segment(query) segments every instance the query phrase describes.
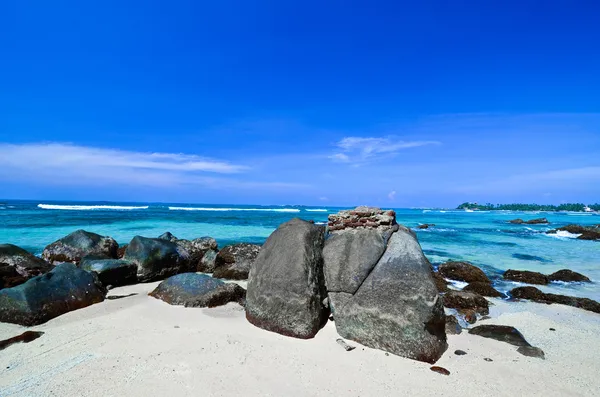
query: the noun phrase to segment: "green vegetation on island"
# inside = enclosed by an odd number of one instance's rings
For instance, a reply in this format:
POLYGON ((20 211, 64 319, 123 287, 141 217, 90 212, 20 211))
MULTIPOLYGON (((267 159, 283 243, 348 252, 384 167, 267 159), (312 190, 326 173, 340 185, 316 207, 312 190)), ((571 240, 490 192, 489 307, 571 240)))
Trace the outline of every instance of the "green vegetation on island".
POLYGON ((465 202, 457 207, 457 209, 468 210, 500 210, 523 211, 570 211, 577 212, 596 211, 600 211, 600 204, 596 203, 596 204, 587 205, 580 203, 568 203, 557 205, 522 204, 493 204, 489 203, 483 204, 465 202))

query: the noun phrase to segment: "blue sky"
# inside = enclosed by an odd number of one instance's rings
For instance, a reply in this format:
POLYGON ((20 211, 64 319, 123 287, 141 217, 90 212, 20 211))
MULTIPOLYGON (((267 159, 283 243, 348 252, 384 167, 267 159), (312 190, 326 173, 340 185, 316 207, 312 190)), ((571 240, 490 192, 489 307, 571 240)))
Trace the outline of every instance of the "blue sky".
POLYGON ((415 206, 454 206, 464 201, 561 203, 567 201, 600 202, 600 39, 600 4, 594 1, 453 1, 396 2, 168 1, 131 1, 73 2, 20 1, 7 4, 0 20, 0 158, 0 198, 11 199, 150 201, 214 203, 415 206))

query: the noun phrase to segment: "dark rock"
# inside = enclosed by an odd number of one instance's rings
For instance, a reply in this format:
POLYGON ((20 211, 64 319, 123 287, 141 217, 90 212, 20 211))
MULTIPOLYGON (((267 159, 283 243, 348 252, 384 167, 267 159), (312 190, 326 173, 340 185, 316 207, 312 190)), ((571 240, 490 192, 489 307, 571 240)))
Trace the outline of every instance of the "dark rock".
POLYGON ((545 359, 545 355, 542 349, 538 348, 539 347, 527 346, 522 346, 517 349, 518 350, 516 351, 525 356, 538 358, 545 359))
MULTIPOLYGON (((196 269, 199 267, 203 267, 202 263, 201 263, 205 255, 208 251, 212 251, 216 252, 218 246, 216 240, 211 237, 203 237, 191 240, 176 239, 175 242, 178 246, 188 254, 190 263, 192 269, 196 269)), ((213 268, 214 271, 214 265, 213 268)))
POLYGON ((25 332, 17 336, 4 340, 0 340, 0 351, 3 350, 13 344, 18 343, 28 343, 41 337, 45 333, 40 331, 25 331, 25 332))
POLYGON ((545 293, 534 287, 519 287, 510 291, 511 296, 516 299, 528 299, 537 302, 550 304, 555 303, 571 306, 598 313, 600 313, 600 303, 591 299, 587 298, 573 297, 569 296, 545 293))
POLYGON ((503 278, 507 280, 515 281, 524 283, 533 284, 545 285, 549 283, 549 280, 547 276, 538 272, 526 271, 522 271, 509 269, 504 273, 503 278))
POLYGON ((418 225, 418 229, 428 229, 429 227, 433 227, 436 225, 434 224, 420 224, 422 225, 418 225))
POLYGON ((129 244, 123 259, 133 263, 137 266, 137 277, 139 282, 147 282, 161 280, 172 275, 192 270, 190 267, 188 253, 183 250, 175 243, 165 240, 135 236, 129 244))
POLYGON ((468 283, 477 282, 481 282, 492 283, 482 270, 467 262, 461 262, 449 261, 439 266, 438 271, 443 277, 455 280, 463 281, 468 283))
POLYGON ((548 278, 552 281, 575 282, 592 282, 589 278, 582 274, 567 269, 563 269, 549 275, 548 278))
POLYGON ((462 330, 462 328, 459 323, 457 318, 455 316, 451 315, 446 315, 445 320, 445 332, 448 334, 456 335, 461 334, 462 330))
POLYGON ((464 287, 462 291, 475 293, 483 296, 492 297, 503 297, 504 295, 495 289, 491 284, 483 282, 473 282, 464 287))
POLYGON ((436 366, 432 366, 430 369, 431 371, 436 372, 440 374, 448 376, 450 375, 450 371, 442 367, 436 366))
POLYGON ((553 328, 549 328, 550 331, 555 331, 557 330, 553 328))
POLYGON ((566 231, 573 234, 578 234, 581 235, 577 237, 577 239, 584 240, 600 240, 600 225, 592 226, 583 226, 572 224, 552 230, 545 232, 549 234, 554 234, 558 231, 566 231))
POLYGON ((339 338, 335 341, 347 351, 351 351, 355 349, 355 346, 352 346, 346 343, 343 339, 339 338))
POLYGON ((455 291, 448 291, 443 298, 443 303, 445 307, 452 308, 462 311, 471 309, 480 314, 489 314, 489 302, 482 296, 471 292, 455 291))
POLYGON ((516 224, 523 224, 525 221, 523 219, 519 218, 513 220, 509 220, 509 223, 516 224))
POLYGON ((178 240, 173 234, 167 231, 158 237, 158 239, 174 242, 178 240))
POLYGON ((490 358, 484 358, 484 361, 490 362, 494 361, 490 358))
POLYGON ((52 263, 64 262, 79 263, 82 257, 88 255, 103 256, 107 258, 117 258, 118 245, 115 240, 110 237, 100 235, 82 230, 78 230, 62 238, 47 246, 42 253, 43 258, 52 263))
MULTIPOLYGON (((371 267, 357 260, 355 265, 348 266, 346 254, 335 250, 349 250, 359 256, 357 249, 330 243, 337 233, 356 233, 356 236, 343 239, 351 244, 360 244, 361 236, 371 236, 371 231, 366 229, 353 231, 349 230, 335 231, 332 237, 326 241, 324 251, 325 269, 330 301, 338 333, 344 338, 354 340, 367 346, 384 350, 408 358, 433 363, 441 356, 447 347, 445 332, 445 317, 441 300, 432 276, 430 262, 425 258, 414 233, 405 227, 398 226, 391 228, 385 226, 377 229, 384 237, 393 232, 387 241, 387 246, 383 254, 363 280, 350 280, 338 273, 357 268, 362 269, 371 267), (338 285, 339 291, 330 289, 331 285, 338 285), (354 293, 344 292, 353 290, 358 284, 358 288, 354 293)), ((360 252, 361 258, 370 258, 375 255, 360 252)), ((388 223, 395 224, 395 216, 388 223)), ((367 237, 373 240, 377 238, 367 237)))
POLYGON ((326 322, 329 312, 322 303, 326 296, 322 252, 326 228, 295 218, 279 226, 269 237, 261 249, 250 273, 246 306, 246 318, 253 324, 261 328, 288 336, 305 339, 314 337, 322 325, 326 322))
POLYGON ((13 287, 23 283, 33 277, 46 273, 54 267, 40 258, 33 255, 27 251, 17 246, 10 244, 0 244, 0 289, 13 287))
POLYGON ((133 296, 138 295, 138 293, 129 293, 131 294, 123 295, 110 295, 105 298, 108 300, 116 300, 125 298, 133 296))
POLYGON ((125 244, 121 246, 120 245, 117 251, 117 259, 121 259, 124 257, 126 250, 128 246, 128 244, 125 244))
POLYGON ((457 350, 453 353, 456 355, 465 355, 468 353, 462 350, 457 350))
POLYGON ((29 326, 40 324, 67 312, 75 310, 103 301, 106 291, 99 282, 95 275, 78 268, 74 264, 65 263, 57 266, 48 273, 34 277, 19 286, 0 290, 0 322, 6 322, 29 326))
POLYGON ((523 220, 519 218, 518 219, 510 220, 509 222, 513 224, 547 224, 550 222, 545 218, 538 218, 526 221, 523 220))
POLYGON ((259 253, 260 249, 260 245, 245 243, 240 243, 226 246, 218 252, 215 262, 215 268, 213 273, 213 277, 220 278, 238 280, 243 280, 247 279, 251 267, 259 253))
POLYGON ((463 309, 459 310, 459 314, 461 314, 465 321, 469 324, 475 324, 477 320, 477 311, 473 309, 463 309))
POLYGON ((523 335, 515 328, 511 326, 493 325, 485 324, 487 325, 480 325, 469 329, 469 334, 471 334, 493 339, 511 344, 515 346, 531 346, 525 339, 523 335))
POLYGON ((136 264, 125 260, 98 258, 87 256, 80 261, 80 268, 87 271, 94 272, 97 274, 100 281, 105 287, 110 285, 114 287, 137 283, 137 268, 136 264))
POLYGON ((172 305, 182 305, 186 307, 214 307, 233 302, 243 303, 246 293, 244 289, 238 285, 233 283, 226 283, 207 275, 192 273, 183 273, 168 278, 159 284, 149 295, 162 300, 172 305))
POLYGON ((211 250, 206 251, 197 266, 197 272, 213 273, 215 269, 216 263, 216 258, 218 254, 218 250, 209 249, 211 250))
POLYGON ((445 280, 443 276, 442 276, 437 272, 432 271, 432 276, 436 286, 437 290, 441 293, 449 291, 448 285, 449 283, 445 280))

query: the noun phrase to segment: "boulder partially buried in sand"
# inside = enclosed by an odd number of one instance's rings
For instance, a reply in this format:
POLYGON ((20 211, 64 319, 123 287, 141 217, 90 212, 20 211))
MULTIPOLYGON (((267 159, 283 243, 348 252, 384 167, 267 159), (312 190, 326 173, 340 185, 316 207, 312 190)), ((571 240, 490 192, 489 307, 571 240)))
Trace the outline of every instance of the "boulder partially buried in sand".
POLYGON ((106 291, 99 282, 95 275, 78 268, 73 264, 65 263, 57 266, 48 273, 35 277, 16 287, 0 290, 0 322, 6 322, 29 326, 40 324, 65 313, 85 307, 104 300, 106 291))
POLYGON ((261 248, 261 246, 256 244, 242 243, 224 246, 218 253, 215 259, 215 268, 212 277, 236 280, 244 280, 248 279, 248 275, 251 267, 256 259, 261 248))
POLYGON ((261 328, 289 336, 306 339, 315 335, 327 319, 328 311, 322 304, 326 294, 323 272, 322 250, 325 236, 325 227, 295 218, 281 225, 270 236, 261 249, 251 270, 248 285, 246 308, 246 316, 249 322, 261 328))
POLYGON ((405 227, 397 225, 392 211, 384 211, 377 209, 360 207, 353 211, 344 211, 342 217, 330 216, 331 237, 325 242, 323 254, 329 299, 338 333, 343 337, 408 358, 433 363, 441 356, 447 347, 445 331, 445 316, 441 300, 431 273, 431 267, 424 255, 414 233, 405 227), (378 225, 360 221, 362 213, 365 217, 382 220, 378 225), (359 217, 358 223, 354 218, 346 217, 346 213, 359 217), (344 219, 351 219, 347 227, 343 227, 344 219), (374 243, 363 247, 365 241, 374 243))
POLYGON ((52 270, 53 266, 42 259, 37 257, 25 250, 17 246, 10 244, 0 244, 0 289, 13 287, 21 284, 31 278, 52 270))
POLYGON ((533 347, 517 329, 511 326, 499 325, 482 325, 469 329, 469 334, 471 334, 493 339, 511 344, 518 347, 517 352, 526 356, 540 358, 544 359, 545 357, 544 352, 539 348, 533 347))
POLYGON ((226 283, 220 280, 212 278, 211 276, 194 273, 183 273, 168 278, 159 284, 149 295, 173 305, 182 305, 186 307, 214 307, 224 305, 230 302, 236 302, 243 304, 246 292, 242 287, 234 283, 226 283))
POLYGON ((137 277, 139 282, 147 282, 161 280, 167 277, 192 270, 190 266, 188 253, 173 242, 156 238, 148 238, 137 236, 131 240, 128 246, 123 259, 133 263, 137 266, 137 277))
POLYGON ((104 286, 110 286, 114 287, 137 283, 137 268, 136 264, 125 260, 115 259, 109 259, 86 256, 80 261, 80 268, 87 271, 94 272, 97 274, 100 281, 104 286))
POLYGON ((87 255, 103 256, 107 258, 117 258, 118 243, 110 237, 101 235, 83 230, 78 230, 47 246, 42 253, 42 257, 50 263, 60 263, 64 262, 79 263, 82 258, 87 255))

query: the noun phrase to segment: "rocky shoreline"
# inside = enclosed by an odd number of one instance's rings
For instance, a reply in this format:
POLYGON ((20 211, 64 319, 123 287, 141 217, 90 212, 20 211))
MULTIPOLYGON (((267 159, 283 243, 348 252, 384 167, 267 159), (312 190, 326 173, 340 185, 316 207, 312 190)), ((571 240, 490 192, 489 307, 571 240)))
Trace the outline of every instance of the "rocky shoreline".
MULTIPOLYGON (((568 305, 600 314, 600 304, 590 299, 543 293, 534 287, 517 287, 506 295, 495 289, 491 280, 482 270, 467 262, 448 262, 433 266, 424 256, 414 231, 396 223, 394 211, 370 207, 358 207, 330 215, 327 227, 296 219, 280 225, 262 247, 254 244, 233 244, 219 249, 217 242, 208 236, 192 240, 179 239, 168 232, 156 238, 137 236, 122 248, 110 237, 79 230, 47 246, 40 259, 13 245, 0 245, 0 321, 30 326, 44 323, 65 313, 102 302, 111 288, 141 283, 162 281, 149 295, 173 305, 189 307, 216 307, 232 302, 241 304, 250 323, 265 330, 300 339, 314 338, 329 319, 333 321, 339 335, 346 339, 400 356, 433 364, 447 353, 447 334, 455 334, 489 316, 489 298, 529 299, 536 302, 568 305), (449 288, 447 279, 468 283, 461 291, 449 288), (236 284, 220 280, 247 280, 247 290, 236 284)), ((571 282, 591 282, 586 276, 564 269, 549 275, 523 271, 507 270, 504 279, 525 283, 545 285, 552 281, 571 282)), ((544 354, 524 343, 518 352, 533 357, 543 358, 544 354)))

